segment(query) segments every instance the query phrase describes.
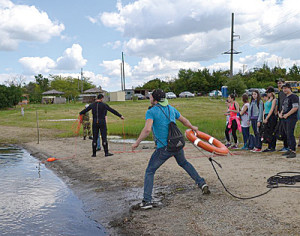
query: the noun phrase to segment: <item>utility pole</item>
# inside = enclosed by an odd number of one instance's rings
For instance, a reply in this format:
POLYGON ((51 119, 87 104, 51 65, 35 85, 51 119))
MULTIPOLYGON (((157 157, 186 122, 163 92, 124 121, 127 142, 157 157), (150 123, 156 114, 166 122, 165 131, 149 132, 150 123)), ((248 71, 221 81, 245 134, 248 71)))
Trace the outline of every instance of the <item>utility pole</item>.
POLYGON ((121 74, 122 72, 123 83, 123 87, 122 91, 125 91, 126 87, 125 82, 125 70, 124 55, 122 51, 122 70, 121 74))
POLYGON ((234 37, 239 37, 240 39, 240 36, 238 35, 234 35, 234 13, 232 13, 231 31, 231 49, 229 51, 222 53, 225 54, 230 54, 230 78, 234 77, 233 76, 233 54, 238 54, 242 52, 235 51, 233 48, 234 37))
POLYGON ((123 63, 120 63, 120 67, 121 81, 121 89, 123 92, 123 65, 122 67, 123 63))
POLYGON ((83 68, 81 68, 81 93, 83 93, 83 68))

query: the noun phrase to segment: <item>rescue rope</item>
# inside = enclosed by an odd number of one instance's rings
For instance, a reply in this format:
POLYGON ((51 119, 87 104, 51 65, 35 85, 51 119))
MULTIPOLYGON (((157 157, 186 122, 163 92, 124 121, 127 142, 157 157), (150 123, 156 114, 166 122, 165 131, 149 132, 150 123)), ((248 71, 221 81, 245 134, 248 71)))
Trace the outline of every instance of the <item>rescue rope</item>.
MULTIPOLYGON (((221 164, 216 161, 204 153, 200 148, 196 147, 205 157, 207 157, 211 164, 215 173, 216 173, 218 179, 227 193, 233 197, 242 200, 248 200, 256 198, 263 196, 267 194, 275 188, 283 187, 294 188, 300 188, 300 186, 296 186, 295 187, 296 183, 300 183, 300 177, 300 172, 291 172, 293 171, 280 172, 275 175, 268 178, 267 183, 268 183, 266 187, 270 189, 260 194, 249 197, 244 197, 238 196, 230 192, 225 185, 222 180, 216 169, 214 164, 216 164, 221 168, 222 168, 221 164), (283 174, 299 174, 299 175, 281 175, 283 174)), ((232 155, 235 155, 231 152, 228 152, 232 155)))

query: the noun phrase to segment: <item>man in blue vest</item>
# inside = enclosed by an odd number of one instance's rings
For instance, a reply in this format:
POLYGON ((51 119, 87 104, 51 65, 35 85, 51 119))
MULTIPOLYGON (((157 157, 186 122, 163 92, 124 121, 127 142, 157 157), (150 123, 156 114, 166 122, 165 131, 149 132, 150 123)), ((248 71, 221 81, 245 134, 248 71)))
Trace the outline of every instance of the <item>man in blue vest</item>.
POLYGON ((168 105, 168 101, 165 97, 165 93, 161 89, 156 89, 150 96, 150 101, 152 106, 146 113, 146 121, 145 126, 136 142, 132 146, 133 150, 139 146, 140 142, 146 138, 150 133, 152 129, 153 135, 157 146, 155 151, 152 155, 145 173, 144 186, 144 195, 142 203, 140 205, 140 209, 149 209, 153 207, 152 198, 152 194, 154 179, 154 175, 157 169, 166 161, 171 157, 174 156, 179 166, 180 166, 186 171, 199 187, 202 191, 203 194, 210 194, 209 188, 204 179, 200 176, 192 165, 185 158, 183 149, 177 152, 167 152, 167 140, 170 120, 171 121, 179 120, 182 124, 191 129, 197 131, 198 127, 194 126, 173 107, 168 105), (169 118, 163 114, 170 114, 169 118))

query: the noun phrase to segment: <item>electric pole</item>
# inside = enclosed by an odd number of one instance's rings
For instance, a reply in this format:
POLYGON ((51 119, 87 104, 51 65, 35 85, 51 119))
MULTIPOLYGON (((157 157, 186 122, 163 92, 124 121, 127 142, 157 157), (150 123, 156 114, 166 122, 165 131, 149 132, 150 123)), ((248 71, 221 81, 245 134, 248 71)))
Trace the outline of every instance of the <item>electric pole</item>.
POLYGON ((123 64, 121 61, 120 66, 121 81, 121 89, 123 92, 123 64))
POLYGON ((233 54, 238 54, 242 52, 235 51, 233 48, 234 37, 238 37, 240 38, 240 36, 238 35, 234 35, 234 13, 232 13, 231 31, 231 49, 229 51, 222 53, 225 54, 230 54, 230 78, 232 78, 233 74, 233 54))
POLYGON ((126 87, 125 82, 125 70, 124 55, 122 51, 122 73, 121 71, 123 80, 123 86, 122 91, 125 91, 126 87))
POLYGON ((81 68, 81 93, 83 93, 83 68, 81 68))

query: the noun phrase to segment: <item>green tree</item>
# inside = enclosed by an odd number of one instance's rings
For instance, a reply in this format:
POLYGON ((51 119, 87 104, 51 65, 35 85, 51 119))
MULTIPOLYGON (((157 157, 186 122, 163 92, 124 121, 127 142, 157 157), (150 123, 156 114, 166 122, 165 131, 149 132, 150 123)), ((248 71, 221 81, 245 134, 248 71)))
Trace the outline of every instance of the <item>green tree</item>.
POLYGON ((227 84, 229 93, 233 93, 239 95, 243 95, 241 94, 245 93, 245 89, 247 88, 241 77, 242 76, 234 76, 233 78, 229 79, 228 78, 227 84))

